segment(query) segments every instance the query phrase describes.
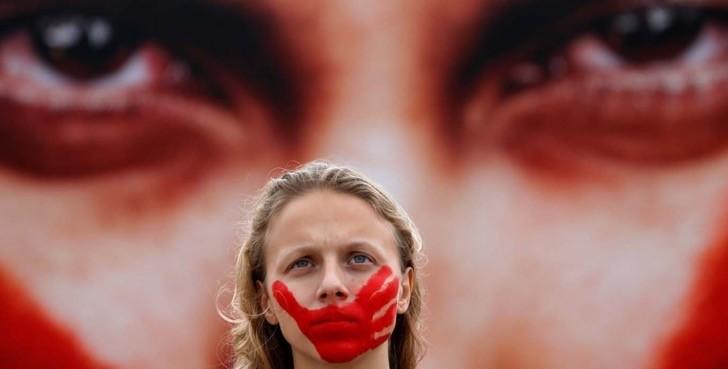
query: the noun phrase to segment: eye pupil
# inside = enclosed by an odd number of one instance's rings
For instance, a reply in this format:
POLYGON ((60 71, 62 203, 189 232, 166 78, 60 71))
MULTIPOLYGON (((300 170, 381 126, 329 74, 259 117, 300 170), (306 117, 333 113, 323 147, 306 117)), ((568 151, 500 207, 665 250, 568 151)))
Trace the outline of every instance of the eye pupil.
POLYGON ((113 72, 124 64, 136 45, 129 30, 125 30, 102 17, 73 14, 65 14, 39 18, 32 28, 33 43, 36 51, 46 62, 59 72, 76 79, 88 80, 100 77, 113 72))
POLYGON ((705 23, 705 15, 703 11, 694 8, 658 6, 621 13, 604 20, 597 28, 597 31, 611 48, 629 62, 637 64, 642 64, 656 61, 673 59, 685 51, 701 32, 705 23))

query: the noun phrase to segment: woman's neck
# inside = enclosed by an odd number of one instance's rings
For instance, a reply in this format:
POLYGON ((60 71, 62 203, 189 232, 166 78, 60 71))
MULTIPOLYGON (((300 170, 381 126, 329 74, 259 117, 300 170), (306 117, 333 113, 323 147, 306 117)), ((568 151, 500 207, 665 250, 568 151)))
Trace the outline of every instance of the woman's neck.
POLYGON ((344 363, 327 363, 318 358, 312 358, 299 352, 294 351, 293 354, 294 369, 389 369, 388 344, 385 342, 374 349, 366 352, 357 357, 351 361, 344 363))

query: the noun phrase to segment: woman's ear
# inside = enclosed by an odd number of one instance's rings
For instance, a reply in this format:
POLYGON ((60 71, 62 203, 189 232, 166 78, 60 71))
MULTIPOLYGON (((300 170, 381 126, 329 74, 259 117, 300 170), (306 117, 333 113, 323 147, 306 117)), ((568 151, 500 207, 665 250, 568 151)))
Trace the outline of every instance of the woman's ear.
POLYGON ((412 292, 412 288, 414 281, 414 271, 412 267, 407 267, 402 277, 400 293, 397 302, 397 312, 400 314, 405 314, 409 306, 412 292))
POLYGON ((278 325, 278 320, 272 308, 271 303, 264 285, 261 281, 256 281, 256 286, 260 299, 259 303, 264 315, 267 322, 272 325, 278 325))

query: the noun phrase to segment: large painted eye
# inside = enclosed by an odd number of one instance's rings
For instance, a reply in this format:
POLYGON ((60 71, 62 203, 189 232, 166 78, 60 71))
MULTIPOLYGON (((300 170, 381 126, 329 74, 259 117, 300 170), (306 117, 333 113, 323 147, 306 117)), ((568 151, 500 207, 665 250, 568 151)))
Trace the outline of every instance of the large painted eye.
POLYGON ((126 28, 119 24, 112 23, 110 19, 105 17, 71 13, 39 17, 32 26, 30 31, 35 52, 41 57, 43 62, 59 74, 80 80, 91 80, 110 76, 127 62, 132 54, 138 50, 140 40, 134 34, 133 29, 126 28))
POLYGON ((110 9, 100 2, 96 8, 38 10, 0 18, 0 165, 21 175, 45 180, 88 178, 120 173, 209 170, 231 151, 242 157, 256 151, 256 144, 265 145, 269 152, 276 146, 264 132, 278 123, 278 103, 294 106, 293 98, 281 92, 280 86, 293 82, 273 50, 277 44, 273 38, 264 36, 266 28, 256 23, 256 18, 214 4, 184 2, 173 6, 160 5, 151 9, 134 7, 110 9))
POLYGON ((133 94, 147 93, 165 86, 188 87, 197 77, 190 73, 186 61, 177 57, 162 44, 134 36, 132 32, 106 18, 73 13, 54 16, 44 16, 27 26, 23 24, 4 33, 0 38, 0 82, 6 99, 61 111, 79 109, 111 110, 123 106, 133 94))
POLYGON ((510 49, 504 46, 488 60, 488 52, 480 52, 480 70, 463 111, 463 119, 468 136, 504 151, 526 164, 554 170, 591 166, 598 163, 622 166, 649 166, 680 165, 712 157, 728 145, 728 111, 724 102, 728 96, 728 11, 721 8, 683 5, 658 5, 614 10, 615 3, 606 3, 594 9, 582 9, 561 19, 551 31, 530 32, 510 49))
POLYGON ((662 6, 638 9, 619 13, 605 18, 596 24, 595 29, 597 35, 616 55, 626 63, 636 65, 654 62, 663 62, 682 57, 701 46, 699 38, 711 22, 710 14, 702 9, 690 8, 666 7, 662 6))

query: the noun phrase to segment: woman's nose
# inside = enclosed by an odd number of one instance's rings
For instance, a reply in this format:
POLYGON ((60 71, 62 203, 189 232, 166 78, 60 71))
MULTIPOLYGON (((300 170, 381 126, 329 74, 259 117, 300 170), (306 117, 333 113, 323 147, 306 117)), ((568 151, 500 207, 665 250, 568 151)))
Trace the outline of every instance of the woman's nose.
POLYGON ((340 272, 334 267, 328 267, 324 269, 321 281, 317 293, 318 301, 325 305, 335 304, 343 302, 347 300, 350 294, 343 280, 340 272))

